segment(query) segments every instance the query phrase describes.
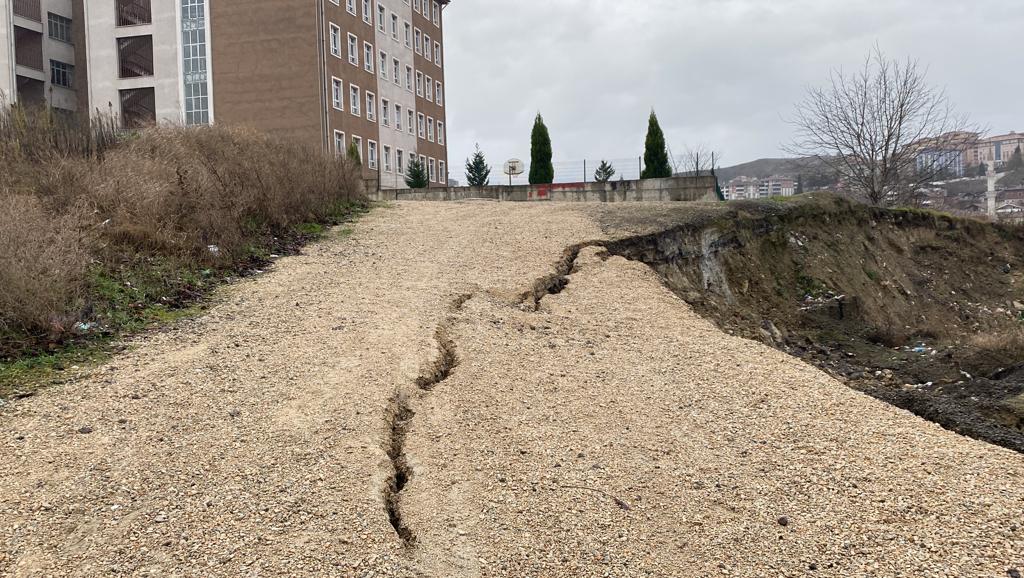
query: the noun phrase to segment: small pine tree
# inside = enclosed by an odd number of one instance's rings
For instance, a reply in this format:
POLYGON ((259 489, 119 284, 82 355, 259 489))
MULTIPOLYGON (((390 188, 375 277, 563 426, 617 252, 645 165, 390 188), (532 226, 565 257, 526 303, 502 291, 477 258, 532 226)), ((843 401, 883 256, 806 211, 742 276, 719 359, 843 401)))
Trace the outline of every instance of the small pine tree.
POLYGON ((471 158, 466 160, 466 175, 469 186, 476 187, 481 187, 489 184, 489 176, 491 172, 491 168, 486 162, 484 155, 477 144, 475 152, 471 158))
POLYGON ((617 173, 611 164, 604 160, 602 160, 594 175, 595 181, 599 183, 606 183, 617 173))
POLYGON ((412 157, 407 164, 405 182, 410 189, 423 189, 429 187, 429 180, 426 168, 422 162, 417 157, 412 157))
POLYGON ((362 161, 360 148, 356 144, 355 142, 351 142, 347 150, 347 156, 352 162, 358 166, 362 166, 362 161))
POLYGON ((672 169, 669 159, 664 135, 654 111, 652 109, 649 119, 649 126, 645 144, 644 162, 645 166, 641 175, 641 179, 660 178, 672 177, 672 169))
POLYGON ((1022 156, 1022 150, 1020 146, 1018 146, 1011 157, 1006 167, 1008 171, 1015 171, 1024 168, 1024 156, 1022 156))
POLYGON ((795 194, 800 195, 804 194, 805 190, 804 189, 803 178, 801 173, 797 178, 796 190, 795 194))
POLYGON ((988 173, 987 163, 983 162, 980 162, 977 168, 977 177, 986 177, 988 173))
POLYGON ((552 146, 548 130, 539 112, 536 117, 531 136, 531 163, 529 177, 529 184, 551 184, 554 179, 554 170, 552 162, 552 146))

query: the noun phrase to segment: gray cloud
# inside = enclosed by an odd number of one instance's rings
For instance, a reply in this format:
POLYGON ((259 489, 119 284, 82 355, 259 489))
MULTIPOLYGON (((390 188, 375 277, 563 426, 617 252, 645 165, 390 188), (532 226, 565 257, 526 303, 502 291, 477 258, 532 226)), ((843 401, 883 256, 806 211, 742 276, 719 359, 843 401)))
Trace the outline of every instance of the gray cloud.
POLYGON ((678 153, 688 145, 704 144, 724 153, 726 165, 781 154, 780 145, 789 141, 791 130, 784 120, 807 86, 823 83, 832 67, 857 67, 875 41, 891 56, 918 58, 930 67, 931 83, 945 87, 960 109, 997 132, 1024 130, 1020 113, 1024 81, 1019 37, 1024 23, 1024 9, 1018 0, 855 0, 475 0, 454 0, 446 10, 446 75, 451 175, 460 179, 463 162, 478 141, 494 166, 511 157, 528 158, 532 116, 541 111, 552 133, 555 161, 634 157, 642 153, 647 113, 655 107, 671 147, 678 153))

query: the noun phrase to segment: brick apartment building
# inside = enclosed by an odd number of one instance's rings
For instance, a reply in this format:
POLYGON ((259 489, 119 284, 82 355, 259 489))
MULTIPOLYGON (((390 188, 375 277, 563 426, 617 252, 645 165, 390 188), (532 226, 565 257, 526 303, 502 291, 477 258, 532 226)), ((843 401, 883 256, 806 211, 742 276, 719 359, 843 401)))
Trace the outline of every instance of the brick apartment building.
POLYGON ((252 127, 306 143, 331 153, 344 154, 350 144, 358 146, 367 178, 380 178, 382 188, 402 188, 409 159, 420 158, 429 173, 432 186, 446 185, 448 172, 443 43, 443 10, 450 0, 0 0, 0 91, 8 101, 47 104, 58 109, 115 114, 127 129, 162 122, 196 125, 219 123, 252 127))

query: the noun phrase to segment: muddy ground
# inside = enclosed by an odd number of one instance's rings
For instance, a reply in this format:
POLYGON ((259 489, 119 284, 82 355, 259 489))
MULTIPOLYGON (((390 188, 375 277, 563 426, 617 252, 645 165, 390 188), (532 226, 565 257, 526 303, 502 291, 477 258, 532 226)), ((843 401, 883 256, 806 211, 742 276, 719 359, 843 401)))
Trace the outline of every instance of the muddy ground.
POLYGON ((599 211, 603 228, 618 239, 608 245, 609 252, 651 265, 674 292, 729 333, 759 340, 808 361, 857 389, 965 435, 1024 453, 1024 233, 1021 229, 960 219, 925 211, 871 209, 832 196, 815 194, 800 198, 685 207, 649 215, 641 211, 599 211))

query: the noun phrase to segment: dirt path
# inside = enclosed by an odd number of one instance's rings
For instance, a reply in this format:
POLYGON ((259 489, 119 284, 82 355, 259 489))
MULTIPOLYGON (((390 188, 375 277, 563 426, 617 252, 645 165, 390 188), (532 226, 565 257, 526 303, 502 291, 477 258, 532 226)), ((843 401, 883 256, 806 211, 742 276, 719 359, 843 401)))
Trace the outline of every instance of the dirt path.
POLYGON ((272 273, 231 288, 223 303, 202 319, 148 339, 89 379, 5 407, 0 418, 0 574, 16 576, 666 576, 1001 576, 1024 567, 1024 462, 1019 455, 953 434, 846 388, 800 362, 760 345, 727 336, 697 316, 644 266, 583 249, 562 292, 519 304, 532 282, 550 274, 568 245, 602 237, 595 211, 577 206, 470 204, 403 204, 371 213, 348 239, 328 241, 280 263, 272 273))

